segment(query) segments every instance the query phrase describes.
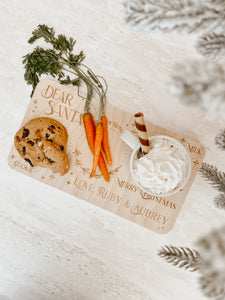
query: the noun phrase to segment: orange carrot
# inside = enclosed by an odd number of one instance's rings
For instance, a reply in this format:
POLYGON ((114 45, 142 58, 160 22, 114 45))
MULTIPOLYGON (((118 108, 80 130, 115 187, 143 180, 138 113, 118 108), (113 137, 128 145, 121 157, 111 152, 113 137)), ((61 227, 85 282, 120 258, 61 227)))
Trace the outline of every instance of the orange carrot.
POLYGON ((103 134, 102 147, 105 154, 106 159, 109 166, 111 166, 112 162, 112 160, 110 150, 108 139, 108 132, 107 119, 105 115, 101 117, 103 130, 103 134))
POLYGON ((109 182, 110 180, 110 179, 107 167, 104 159, 102 155, 103 154, 100 154, 98 164, 98 166, 104 179, 105 179, 105 181, 109 182))
POLYGON ((93 167, 90 175, 90 179, 95 174, 98 163, 99 158, 101 151, 101 145, 103 137, 103 130, 102 123, 98 123, 97 127, 96 125, 96 129, 95 146, 94 150, 93 167))
POLYGON ((91 113, 87 113, 83 114, 83 121, 85 129, 86 136, 89 147, 92 153, 94 153, 95 135, 95 130, 96 132, 95 126, 92 115, 91 113))
MULTIPOLYGON (((90 113, 87 113, 83 114, 83 121, 85 129, 87 141, 90 149, 93 154, 94 154, 95 148, 95 135, 96 135, 95 131, 96 131, 94 122, 91 114, 90 113)), ((110 179, 106 164, 103 157, 101 153, 100 154, 98 162, 98 166, 104 178, 108 183, 110 179)))

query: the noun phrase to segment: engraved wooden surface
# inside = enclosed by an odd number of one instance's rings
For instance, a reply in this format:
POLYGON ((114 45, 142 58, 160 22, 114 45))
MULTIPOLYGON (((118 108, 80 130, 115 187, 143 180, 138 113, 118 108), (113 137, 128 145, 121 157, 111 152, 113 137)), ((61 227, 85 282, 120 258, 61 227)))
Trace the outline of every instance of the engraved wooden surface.
MULTIPOLYGON (((71 194, 97 206, 107 210, 120 216, 154 231, 160 233, 165 233, 171 230, 181 209, 187 194, 194 180, 205 153, 204 148, 201 144, 194 140, 185 136, 181 136, 175 133, 162 128, 151 123, 145 118, 147 128, 150 135, 167 135, 175 138, 181 142, 189 152, 192 162, 192 171, 190 179, 184 188, 174 195, 165 198, 151 195, 143 192, 133 183, 129 170, 129 162, 131 150, 120 138, 122 131, 126 128, 137 136, 137 130, 134 123, 133 115, 127 113, 113 106, 107 105, 106 112, 109 124, 109 137, 113 163, 109 169, 110 175, 110 183, 105 182, 98 170, 93 178, 89 179, 92 163, 92 155, 88 147, 82 122, 82 116, 84 100, 78 96, 76 90, 69 88, 51 80, 45 79, 40 82, 37 87, 29 105, 21 126, 31 119, 38 117, 49 117, 55 119, 63 124, 67 129, 69 138, 68 139, 66 151, 70 162, 70 167, 68 173, 62 176, 47 169, 39 167, 35 167, 31 168, 28 163, 22 159, 13 145, 9 155, 9 163, 10 167, 33 178, 48 184, 56 188, 71 194)), ((98 104, 98 100, 94 100, 92 111, 94 115, 98 104)))

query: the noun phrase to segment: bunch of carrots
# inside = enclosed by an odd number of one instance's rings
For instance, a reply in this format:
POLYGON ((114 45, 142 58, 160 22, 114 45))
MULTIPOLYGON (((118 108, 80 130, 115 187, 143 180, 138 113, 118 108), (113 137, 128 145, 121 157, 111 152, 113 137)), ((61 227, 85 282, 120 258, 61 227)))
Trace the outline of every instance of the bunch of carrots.
POLYGON ((88 71, 89 77, 95 85, 91 86, 86 86, 88 87, 87 92, 87 98, 85 104, 84 112, 83 116, 83 120, 87 141, 90 149, 93 155, 93 163, 92 170, 90 174, 90 178, 94 176, 95 173, 98 166, 104 179, 108 182, 110 181, 109 173, 107 168, 106 161, 109 167, 110 165, 111 167, 112 161, 109 144, 107 118, 105 115, 106 96, 107 86, 106 81, 102 78, 104 80, 106 88, 104 89, 101 83, 95 74, 89 69, 88 71), (96 127, 91 112, 90 114, 89 108, 93 92, 92 88, 95 88, 96 85, 99 89, 95 89, 99 96, 100 100, 98 120, 96 127))
POLYGON ((98 166, 104 178, 108 183, 110 179, 108 171, 103 154, 104 154, 107 162, 110 167, 112 163, 112 160, 109 145, 108 138, 107 119, 105 115, 101 116, 101 121, 100 123, 99 121, 95 128, 95 126, 92 114, 89 112, 83 114, 83 121, 85 129, 88 144, 91 151, 93 155, 93 165, 92 170, 89 178, 93 177, 96 171, 97 166, 98 166))

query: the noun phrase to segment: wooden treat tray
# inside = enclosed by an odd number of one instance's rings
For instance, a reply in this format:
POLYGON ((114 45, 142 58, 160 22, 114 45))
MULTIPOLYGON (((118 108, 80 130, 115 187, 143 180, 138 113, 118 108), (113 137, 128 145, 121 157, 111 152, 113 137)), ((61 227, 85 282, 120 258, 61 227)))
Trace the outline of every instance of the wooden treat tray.
MULTIPOLYGON (((192 172, 189 180, 185 187, 177 193, 168 197, 159 197, 148 194, 140 190, 133 182, 129 170, 129 161, 132 150, 119 138, 124 129, 127 129, 137 136, 137 131, 134 124, 134 119, 132 115, 112 106, 107 105, 106 110, 106 115, 108 119, 110 150, 111 149, 113 163, 109 169, 110 175, 110 183, 105 182, 98 169, 94 178, 89 179, 89 175, 91 170, 93 157, 88 146, 82 121, 82 116, 84 105, 84 100, 78 95, 76 90, 60 84, 59 83, 48 79, 43 79, 36 88, 25 115, 21 127, 31 119, 39 117, 47 117, 55 119, 61 123, 67 128, 68 134, 68 140, 66 150, 70 163, 70 167, 68 173, 63 176, 46 168, 36 167, 31 167, 26 161, 21 158, 14 145, 9 154, 8 162, 10 167, 15 170, 80 198, 138 224, 159 233, 166 233, 171 230, 180 211, 189 190, 202 163, 205 153, 204 147, 196 141, 185 136, 181 136, 153 124, 147 121, 147 116, 145 116, 147 129, 150 135, 167 135, 175 138, 181 142, 189 152, 192 162, 192 172)), ((98 100, 93 100, 93 115, 98 103, 98 100)))

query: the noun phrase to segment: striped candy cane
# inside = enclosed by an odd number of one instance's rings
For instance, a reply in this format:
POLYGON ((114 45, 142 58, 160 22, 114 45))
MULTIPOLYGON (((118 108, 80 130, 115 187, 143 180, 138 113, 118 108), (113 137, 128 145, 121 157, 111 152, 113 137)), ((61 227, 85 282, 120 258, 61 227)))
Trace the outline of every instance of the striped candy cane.
POLYGON ((140 141, 143 152, 143 154, 147 154, 151 149, 148 136, 146 127, 144 119, 143 113, 139 112, 134 115, 135 119, 135 124, 138 131, 138 133, 139 141, 140 141))

